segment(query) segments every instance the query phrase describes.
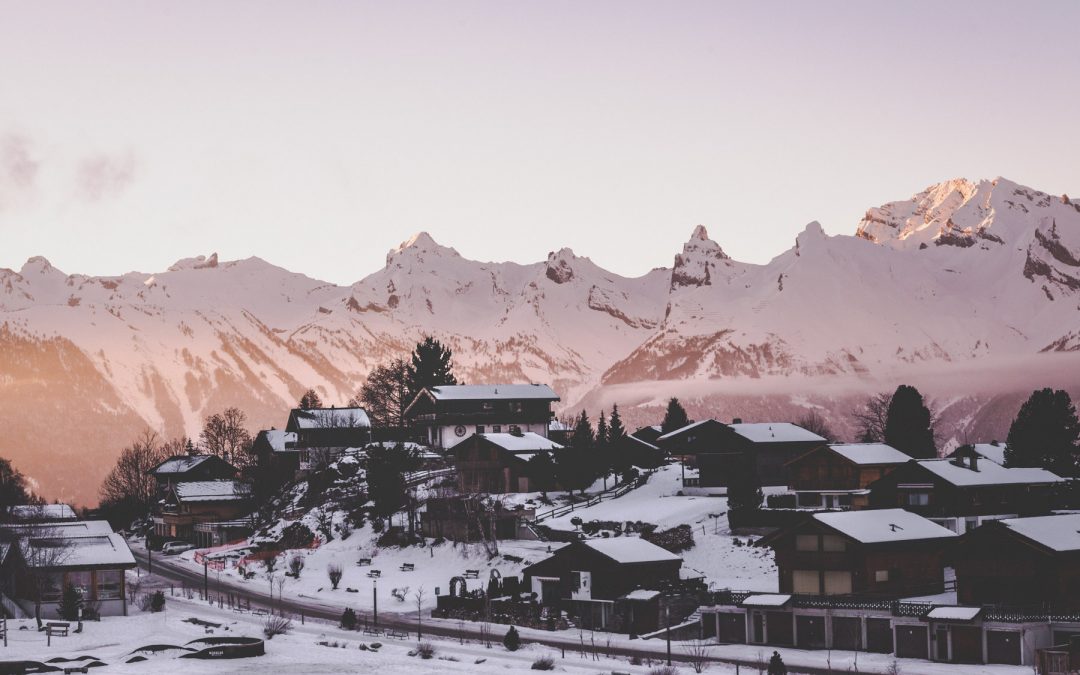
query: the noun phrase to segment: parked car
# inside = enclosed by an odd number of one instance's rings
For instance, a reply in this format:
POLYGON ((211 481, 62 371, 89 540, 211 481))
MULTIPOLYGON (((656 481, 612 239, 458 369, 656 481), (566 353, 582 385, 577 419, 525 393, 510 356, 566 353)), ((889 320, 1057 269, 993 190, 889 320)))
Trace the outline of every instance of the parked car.
POLYGON ((174 555, 196 548, 192 544, 180 541, 174 541, 163 544, 162 548, 162 553, 166 555, 174 555))

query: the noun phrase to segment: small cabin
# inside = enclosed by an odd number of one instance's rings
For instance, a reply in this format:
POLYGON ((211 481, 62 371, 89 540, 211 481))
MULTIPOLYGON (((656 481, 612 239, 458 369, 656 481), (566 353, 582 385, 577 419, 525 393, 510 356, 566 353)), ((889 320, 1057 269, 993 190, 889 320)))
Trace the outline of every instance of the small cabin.
POLYGON ((786 463, 789 489, 797 495, 797 502, 799 507, 819 507, 835 509, 865 508, 869 501, 869 485, 911 459, 908 455, 883 443, 859 443, 855 444, 831 444, 820 446, 786 463))
POLYGON ((217 455, 199 454, 201 455, 177 455, 170 457, 159 464, 150 472, 155 478, 159 497, 166 495, 170 487, 182 482, 187 482, 221 480, 228 480, 236 478, 239 472, 237 468, 217 455))
POLYGON ((153 518, 154 526, 153 544, 159 545, 170 540, 183 540, 200 547, 217 546, 250 534, 251 526, 249 515, 253 506, 251 484, 236 480, 181 482, 172 486, 159 506, 159 513, 153 518))
POLYGON ((475 434, 454 447, 455 464, 457 472, 459 492, 464 493, 495 493, 536 492, 528 470, 530 460, 542 453, 550 454, 563 448, 559 444, 533 432, 495 433, 475 434))
POLYGON ((298 454, 297 464, 300 470, 307 470, 333 460, 348 448, 362 448, 372 440, 371 422, 365 410, 360 407, 340 407, 306 409, 299 408, 291 410, 285 429, 286 434, 295 434, 294 447, 298 454))

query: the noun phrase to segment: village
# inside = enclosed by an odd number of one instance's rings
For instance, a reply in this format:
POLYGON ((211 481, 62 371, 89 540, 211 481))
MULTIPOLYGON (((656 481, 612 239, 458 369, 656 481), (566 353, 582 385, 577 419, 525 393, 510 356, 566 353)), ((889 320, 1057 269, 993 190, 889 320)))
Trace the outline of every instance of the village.
POLYGON ((689 420, 677 399, 669 401, 664 421, 627 432, 616 406, 593 427, 584 411, 567 421, 556 418, 557 391, 535 383, 457 384, 450 373, 450 352, 431 339, 417 346, 417 372, 452 383, 427 384, 388 412, 374 394, 343 407, 326 406, 310 391, 282 426, 257 432, 242 453, 214 450, 213 433, 141 469, 132 484, 144 484, 149 514, 128 520, 115 509, 81 515, 62 503, 6 506, 1 530, 3 636, 39 635, 44 649, 17 660, 44 661, 86 621, 109 622, 186 603, 252 622, 259 646, 226 637, 202 651, 262 652, 309 622, 380 639, 432 646, 423 638, 552 649, 643 668, 652 663, 699 669, 737 664, 770 672, 970 672, 970 667, 1065 672, 1080 660, 1080 516, 1075 480, 1024 460, 1021 452, 995 440, 961 445, 942 457, 921 431, 899 426, 911 388, 899 388, 881 424, 904 450, 879 439, 837 443, 820 417, 798 421, 689 420))

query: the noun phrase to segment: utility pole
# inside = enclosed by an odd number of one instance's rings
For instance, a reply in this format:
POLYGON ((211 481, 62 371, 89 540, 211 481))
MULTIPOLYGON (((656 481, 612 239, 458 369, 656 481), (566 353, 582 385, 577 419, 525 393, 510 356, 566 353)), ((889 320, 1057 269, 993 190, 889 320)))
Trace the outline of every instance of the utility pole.
POLYGON ((667 645, 667 665, 671 667, 671 645, 670 606, 665 606, 666 639, 667 645))
POLYGON ((377 601, 377 578, 373 578, 373 624, 376 628, 378 625, 378 617, 377 610, 378 612, 377 601))
POLYGON ((204 556, 204 599, 209 600, 208 591, 208 561, 205 555, 204 556))
POLYGON ((152 554, 150 534, 147 532, 146 538, 147 560, 148 576, 152 574, 152 554))

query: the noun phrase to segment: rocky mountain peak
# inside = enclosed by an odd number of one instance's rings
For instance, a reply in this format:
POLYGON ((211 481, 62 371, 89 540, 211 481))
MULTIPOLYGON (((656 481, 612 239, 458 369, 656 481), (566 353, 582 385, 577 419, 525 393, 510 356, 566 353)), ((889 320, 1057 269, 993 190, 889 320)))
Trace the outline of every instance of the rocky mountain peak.
POLYGON ((730 258, 722 249, 719 244, 709 238, 705 227, 699 224, 693 231, 689 240, 684 244, 682 253, 676 254, 671 279, 671 288, 710 285, 715 268, 722 264, 730 264, 730 258))
POLYGON ((558 284, 566 283, 574 278, 574 274, 573 263, 576 257, 573 251, 569 248, 564 247, 558 251, 549 253, 546 263, 545 275, 549 279, 558 284))
POLYGON ((27 260, 20 271, 21 276, 26 277, 37 274, 38 275, 50 274, 56 270, 44 256, 33 256, 27 260))
POLYGON ((455 249, 438 244, 427 231, 420 231, 388 252, 386 260, 388 266, 395 260, 403 256, 413 256, 422 262, 427 255, 441 256, 460 257, 455 249))
POLYGON ((218 255, 215 251, 208 256, 198 256, 191 258, 185 258, 178 261, 167 269, 172 272, 188 270, 217 268, 219 263, 218 255))

